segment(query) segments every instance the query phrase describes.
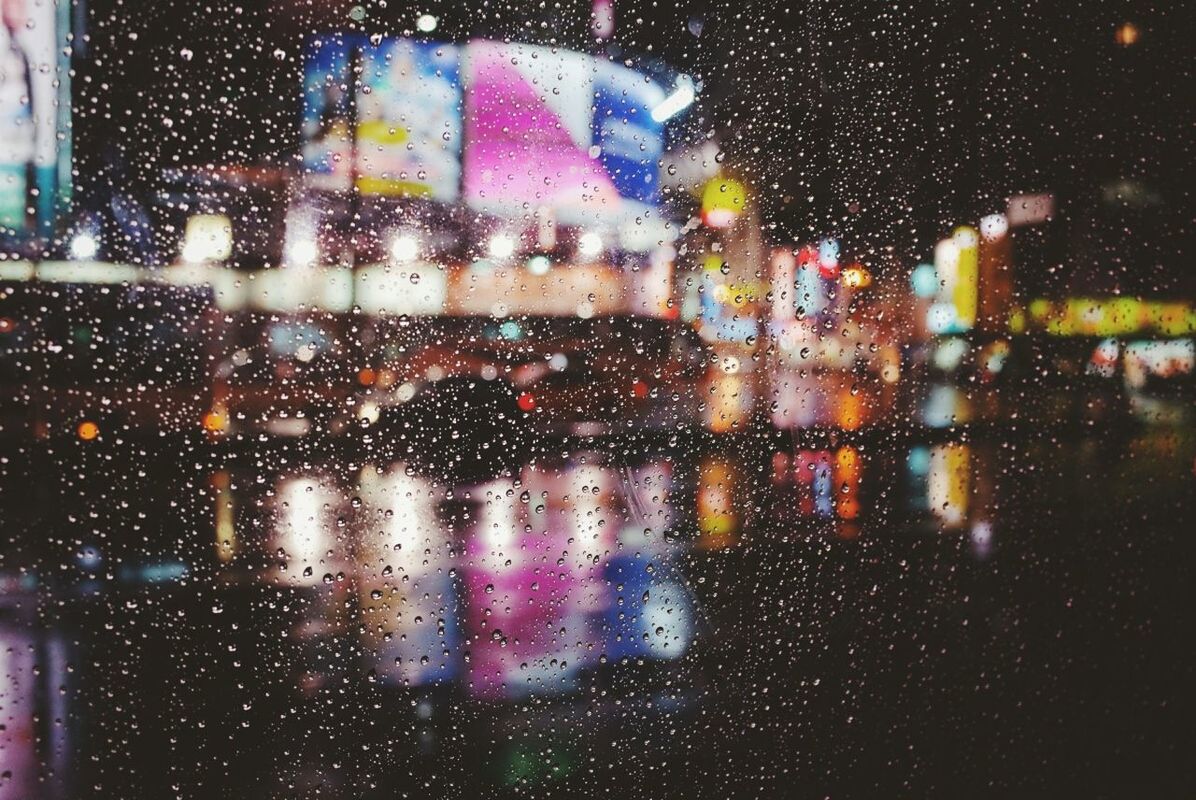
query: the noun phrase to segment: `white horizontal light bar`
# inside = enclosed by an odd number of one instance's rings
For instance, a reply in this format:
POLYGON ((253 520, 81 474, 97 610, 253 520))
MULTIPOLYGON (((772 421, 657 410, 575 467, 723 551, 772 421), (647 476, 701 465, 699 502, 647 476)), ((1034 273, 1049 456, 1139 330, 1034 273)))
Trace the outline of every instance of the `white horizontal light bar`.
POLYGON ((652 119, 658 123, 663 122, 681 112, 693 103, 696 98, 696 94, 691 80, 686 76, 682 76, 677 83, 677 88, 651 111, 652 119))

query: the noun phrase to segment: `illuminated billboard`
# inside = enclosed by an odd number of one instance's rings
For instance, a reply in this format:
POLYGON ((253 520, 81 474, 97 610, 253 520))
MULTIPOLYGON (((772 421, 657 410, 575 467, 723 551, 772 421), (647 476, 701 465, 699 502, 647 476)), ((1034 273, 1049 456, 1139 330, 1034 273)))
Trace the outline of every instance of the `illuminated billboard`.
POLYGON ((301 130, 302 142, 303 177, 309 188, 331 191, 346 191, 352 186, 353 152, 353 97, 346 82, 350 69, 351 50, 359 45, 358 38, 346 35, 312 39, 308 43, 305 59, 304 90, 301 130))
POLYGON ((370 91, 360 91, 357 100, 357 186, 363 193, 396 196, 425 196, 445 202, 456 200, 460 175, 461 117, 461 96, 457 48, 393 38, 362 48, 363 83, 370 91))
POLYGON ((305 184, 311 189, 342 192, 354 187, 364 196, 427 197, 442 202, 462 201, 470 208, 500 217, 529 217, 545 210, 564 225, 633 220, 660 202, 659 163, 663 154, 664 126, 652 114, 666 98, 662 87, 637 71, 588 55, 532 45, 477 40, 465 45, 335 35, 311 40, 307 49, 302 139, 305 184))
POLYGON ((619 194, 592 148, 593 65, 588 56, 532 46, 481 41, 469 44, 466 113, 467 141, 465 155, 464 194, 469 206, 502 216, 529 214, 542 207, 551 208, 561 221, 606 207, 612 211, 618 206, 619 194))
POLYGON ((51 233, 57 208, 70 197, 70 152, 69 17, 71 4, 60 0, 3 0, 0 12, 0 237, 20 237, 33 234, 46 235, 51 233))
POLYGON ((603 61, 597 61, 595 68, 594 88, 593 147, 597 148, 599 161, 621 197, 651 205, 660 201, 660 181, 658 165, 664 153, 664 124, 654 118, 651 111, 666 99, 662 88, 636 71, 603 61))

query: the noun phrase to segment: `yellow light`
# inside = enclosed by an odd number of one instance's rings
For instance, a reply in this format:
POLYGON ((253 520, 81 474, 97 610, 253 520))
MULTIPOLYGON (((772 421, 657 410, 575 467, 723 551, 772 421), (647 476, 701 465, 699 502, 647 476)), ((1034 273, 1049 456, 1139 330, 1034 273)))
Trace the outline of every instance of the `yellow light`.
POLYGON ((747 199, 747 190, 743 183, 727 178, 716 177, 705 184, 702 192, 701 205, 701 219, 706 226, 718 228, 727 227, 745 210, 747 199))
POLYGON ((188 263, 200 263, 208 261, 218 261, 228 259, 232 251, 232 225, 228 217, 220 214, 197 214, 188 219, 185 230, 182 254, 183 260, 188 263))
POLYGON ((870 273, 866 269, 861 266, 853 266, 846 269, 842 272, 842 279, 845 286, 855 289, 870 287, 872 280, 870 273))
POLYGON ((221 432, 225 430, 227 425, 227 420, 224 414, 220 411, 214 409, 205 414, 202 421, 204 429, 213 433, 221 432))
POLYGON ((230 475, 227 471, 219 471, 213 475, 212 482, 215 498, 215 543, 218 557, 221 562, 228 562, 236 555, 237 545, 234 518, 234 511, 230 475))
POLYGON ((91 421, 84 421, 79 424, 77 428, 77 434, 80 439, 84 441, 91 441, 97 438, 100 432, 98 425, 91 421))
POLYGON ((1140 30, 1131 22, 1125 22, 1115 30, 1115 40, 1120 46, 1127 47, 1131 46, 1137 43, 1140 37, 1140 30))

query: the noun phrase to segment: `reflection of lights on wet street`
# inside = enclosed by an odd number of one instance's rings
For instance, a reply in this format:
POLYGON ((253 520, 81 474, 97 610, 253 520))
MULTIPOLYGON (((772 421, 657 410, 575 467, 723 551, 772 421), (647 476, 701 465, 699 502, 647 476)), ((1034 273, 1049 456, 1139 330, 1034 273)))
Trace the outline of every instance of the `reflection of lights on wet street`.
POLYGON ((930 510, 948 527, 957 527, 965 522, 968 514, 971 484, 970 465, 971 448, 964 444, 938 445, 931 449, 928 470, 928 489, 930 510))
POLYGON ((327 479, 303 476, 282 479, 278 486, 276 502, 278 510, 273 534, 276 548, 281 549, 287 562, 286 580, 313 585, 322 581, 325 573, 334 567, 324 559, 335 539, 334 510, 339 501, 327 479))
POLYGON ((230 473, 224 469, 213 474, 211 483, 214 497, 215 513, 215 545, 218 559, 223 562, 231 561, 237 552, 237 546, 233 500, 230 473))

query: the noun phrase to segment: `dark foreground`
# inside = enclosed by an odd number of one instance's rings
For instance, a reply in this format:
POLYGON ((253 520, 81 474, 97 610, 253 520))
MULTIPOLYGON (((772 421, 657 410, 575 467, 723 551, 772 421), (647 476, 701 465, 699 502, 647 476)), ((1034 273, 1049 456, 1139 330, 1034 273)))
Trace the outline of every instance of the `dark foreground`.
POLYGON ((542 442, 461 449, 451 438, 418 454, 368 447, 342 452, 305 444, 194 450, 142 443, 107 449, 10 450, 4 476, 0 696, 0 797, 646 797, 1181 797, 1193 787, 1193 536, 1196 525, 1196 437, 1190 427, 1127 427, 1115 430, 978 430, 847 438, 834 435, 542 442))

